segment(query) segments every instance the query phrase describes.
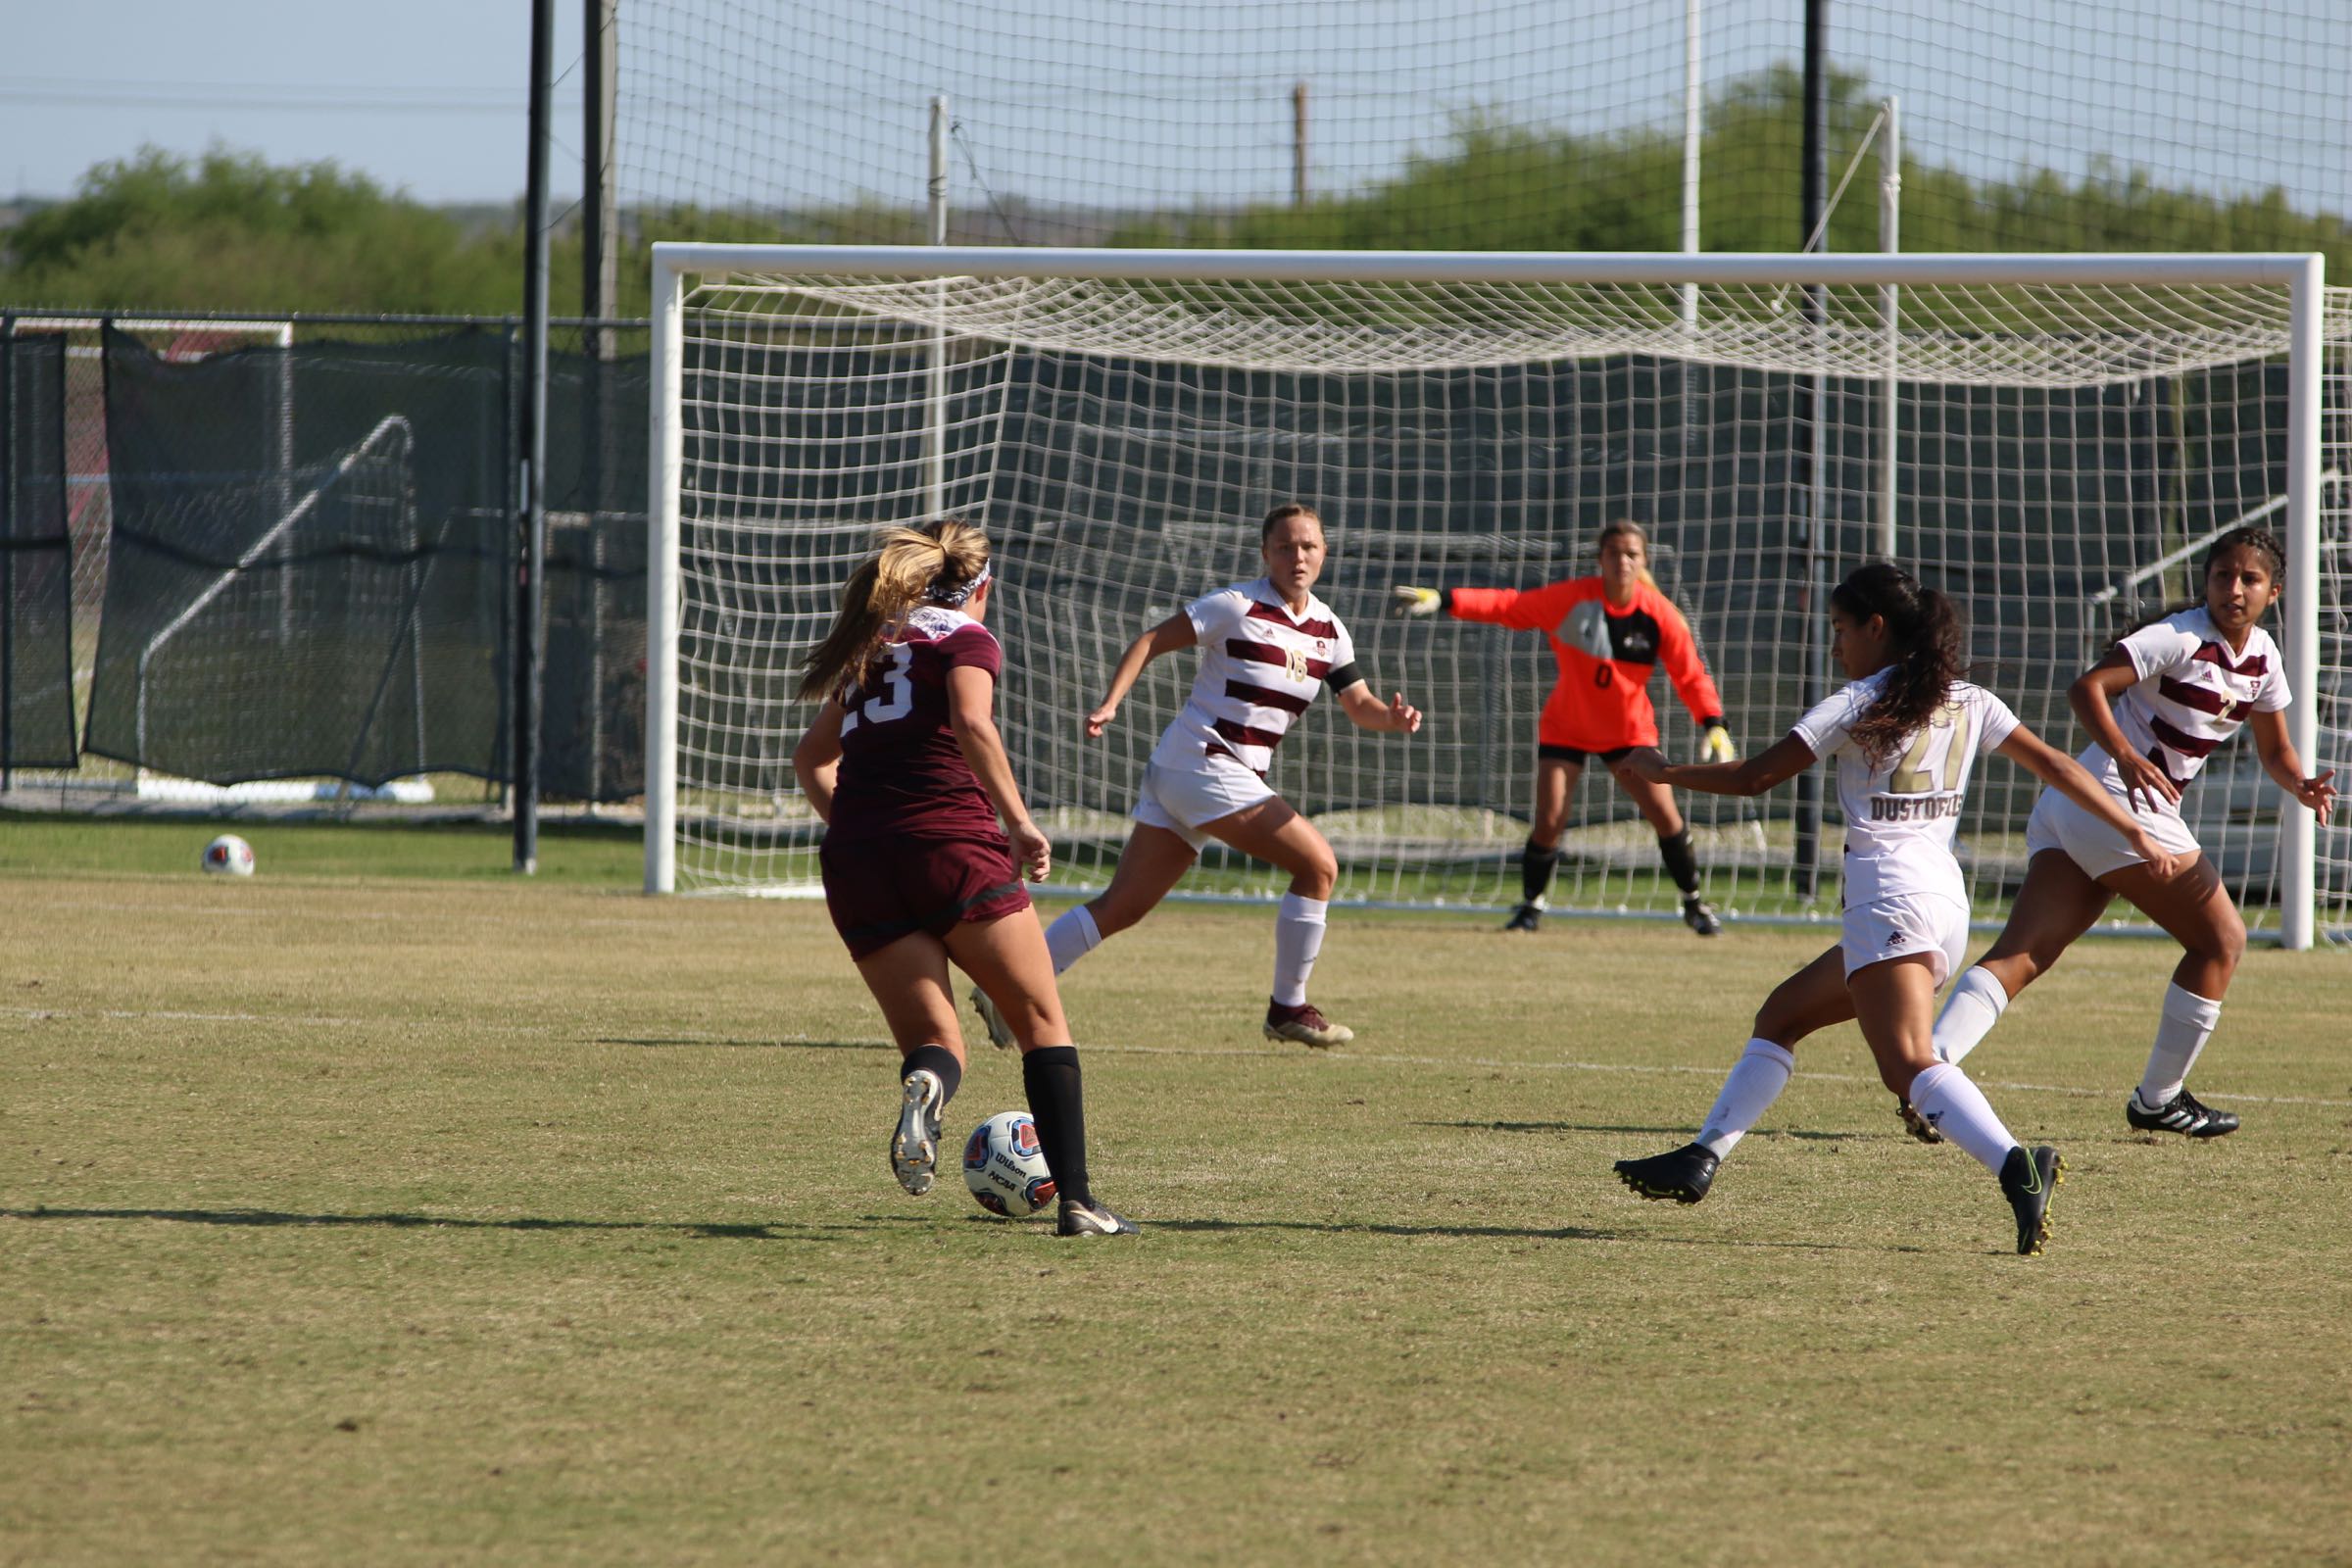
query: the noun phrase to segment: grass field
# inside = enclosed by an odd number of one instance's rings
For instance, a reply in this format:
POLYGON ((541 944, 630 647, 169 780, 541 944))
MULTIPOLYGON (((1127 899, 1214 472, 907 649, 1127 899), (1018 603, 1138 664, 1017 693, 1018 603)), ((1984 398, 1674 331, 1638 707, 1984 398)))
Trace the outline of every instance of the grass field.
MULTIPOLYGON (((871 1562, 1011 1552, 1037 1562, 2113 1563, 2182 1556, 2232 1563, 2345 1562, 2352 1479, 2352 957, 2252 953, 2196 1084, 2247 1125, 2218 1145, 2149 1141, 2122 1124, 2170 956, 2152 942, 2090 940, 2019 1005, 1970 1066, 2020 1134, 2060 1144, 2071 1164, 2046 1256, 2018 1259, 1993 1182, 1961 1153, 1905 1140, 1850 1028, 1807 1044, 1792 1088, 1696 1209, 1638 1202, 1609 1179, 1609 1160, 1681 1143, 1706 1106, 1762 993, 1828 933, 1738 927, 1711 945, 1660 924, 1572 923, 1510 940, 1466 917, 1351 914, 1335 920, 1315 992, 1360 1038, 1328 1055, 1263 1045, 1255 1029, 1271 940, 1264 910, 1169 906, 1069 977, 1101 1193, 1147 1227, 1136 1243, 1071 1243, 981 1215, 955 1181, 910 1201, 885 1168, 896 1074, 875 1011, 815 905, 641 899, 626 836, 550 833, 539 885, 513 882, 498 832, 251 828, 264 873, 237 885, 193 871, 207 824, 0 824, 0 1563, 871 1562)), ((979 1045, 950 1133, 1021 1102, 1017 1063, 979 1045)))

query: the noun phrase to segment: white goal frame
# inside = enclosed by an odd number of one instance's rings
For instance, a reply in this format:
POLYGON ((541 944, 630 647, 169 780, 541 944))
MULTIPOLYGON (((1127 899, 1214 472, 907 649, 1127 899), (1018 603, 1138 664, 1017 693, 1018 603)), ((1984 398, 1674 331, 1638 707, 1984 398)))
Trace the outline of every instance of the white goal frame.
MULTIPOLYGON (((927 279, 1046 277, 1169 281, 1701 285, 1780 287, 2080 285, 2283 288, 2289 296, 2287 497, 2282 521, 2288 558, 2283 651, 2294 706, 2288 715, 2290 736, 2307 759, 2317 752, 2325 263, 2320 254, 1882 254, 1344 252, 984 247, 814 246, 662 242, 652 246, 652 362, 645 844, 645 891, 674 892, 677 814, 678 662, 683 603, 679 566, 682 462, 683 328, 687 280, 691 275, 752 272, 927 279)), ((2315 939, 2315 817, 2298 802, 2279 803, 2280 936, 2284 948, 2309 950, 2315 939)))

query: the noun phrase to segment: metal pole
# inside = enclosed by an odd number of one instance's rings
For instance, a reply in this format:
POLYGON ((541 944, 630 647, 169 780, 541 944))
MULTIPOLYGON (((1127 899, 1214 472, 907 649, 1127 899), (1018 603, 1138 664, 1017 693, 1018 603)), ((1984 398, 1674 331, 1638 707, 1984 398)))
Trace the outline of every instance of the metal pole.
POLYGON ((539 732, 542 689, 540 644, 544 606, 544 475, 546 445, 548 324, 548 172, 554 0, 534 0, 530 64, 525 277, 526 382, 522 451, 515 495, 523 529, 518 552, 514 717, 514 870, 522 875, 536 874, 538 835, 539 732))
MULTIPOLYGON (((949 392, 948 339, 944 323, 934 327, 930 340, 923 458, 924 515, 940 517, 947 512, 946 459, 949 392)), ((949 233, 949 132, 951 123, 948 99, 943 94, 930 99, 928 208, 930 244, 944 247, 949 233)), ((943 279, 933 291, 943 314, 948 285, 943 279)))
MULTIPOLYGON (((1898 286, 1889 284, 1881 286, 1881 313, 1886 340, 1881 413, 1880 492, 1880 555, 1890 562, 1896 554, 1898 538, 1899 329, 1900 314, 1898 286)), ((1900 154, 1899 98, 1889 95, 1885 101, 1885 140, 1882 151, 1881 211, 1881 250, 1888 255, 1899 253, 1900 154)))
MULTIPOLYGON (((616 195, 610 177, 612 164, 617 44, 616 0, 585 0, 583 180, 583 317, 599 321, 618 315, 619 235, 616 195)), ((599 360, 611 360, 615 352, 614 334, 609 326, 593 328, 591 354, 599 360)))
MULTIPOLYGON (((1790 497, 1796 563, 1805 585, 1799 642, 1801 653, 1801 706, 1808 710, 1822 699, 1823 689, 1819 622, 1828 606, 1820 588, 1822 519, 1819 505, 1819 382, 1815 376, 1797 376, 1792 392, 1792 438, 1790 497)), ((1828 0, 1805 0, 1803 166, 1799 241, 1803 249, 1822 222, 1827 184, 1826 26, 1828 0)), ((1808 768, 1796 776, 1791 890, 1800 898, 1812 899, 1819 889, 1822 806, 1820 770, 1808 768)), ((1806 318, 1817 327, 1826 321, 1826 299, 1820 285, 1806 286, 1806 318)))
POLYGON ((1304 208, 1308 203, 1308 83, 1302 79, 1295 82, 1292 92, 1293 116, 1293 204, 1295 208, 1304 208))
MULTIPOLYGON (((1686 0, 1684 140, 1681 249, 1688 255, 1699 251, 1699 216, 1702 122, 1700 36, 1702 0, 1686 0)), ((1682 315, 1686 327, 1695 327, 1698 312, 1698 285, 1687 282, 1682 287, 1682 315)))
MULTIPOLYGON (((2300 267, 2291 288, 2288 400, 2288 496, 2285 542, 2289 570, 2283 617, 2285 676, 2295 700, 2286 716, 2290 737, 2306 767, 2318 767, 2321 564, 2320 492, 2325 259, 2314 254, 2300 267)), ((2316 924, 2315 813, 2291 799, 2281 804, 2279 825, 2280 943, 2288 951, 2307 951, 2314 945, 2316 924)))
POLYGON ((677 802, 678 671, 682 613, 679 492, 684 443, 679 423, 683 387, 682 311, 683 276, 656 259, 653 270, 650 355, 647 656, 645 768, 645 893, 665 894, 674 891, 677 802))
POLYGON ((0 315, 0 792, 10 787, 14 754, 14 652, 16 636, 16 519, 19 483, 16 433, 16 318, 13 315, 0 315))

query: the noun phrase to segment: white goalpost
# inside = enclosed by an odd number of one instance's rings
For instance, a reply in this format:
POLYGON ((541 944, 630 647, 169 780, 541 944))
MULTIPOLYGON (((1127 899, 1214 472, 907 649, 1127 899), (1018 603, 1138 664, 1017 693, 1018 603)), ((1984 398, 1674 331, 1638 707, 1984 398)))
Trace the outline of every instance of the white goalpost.
MULTIPOLYGON (((1644 524, 1659 583, 1689 617, 1745 750, 1776 740, 1822 670, 1820 587, 1883 550, 1891 492, 1901 561, 1970 611, 1981 675, 2054 744, 2077 744, 2063 695, 2085 651, 2154 612, 2185 550, 2243 520, 2278 531, 2290 562, 2282 627, 2295 745, 2315 766, 2332 765, 2352 720, 2339 600, 2352 561, 2344 413, 2324 414, 2324 368, 2352 343, 2352 308, 2329 312, 2318 255, 1493 254, 660 244, 655 247, 645 889, 808 892, 820 826, 798 797, 788 759, 808 715, 788 694, 874 528, 950 510, 986 524, 998 547, 1003 725, 1025 790, 1074 886, 1106 880, 1141 766, 1191 673, 1155 664, 1103 740, 1078 734, 1124 642, 1202 591, 1257 573, 1254 519, 1277 501, 1308 500, 1327 517, 1332 559, 1318 591, 1349 624, 1368 676, 1430 713, 1412 741, 1362 735, 1310 711, 1272 775, 1342 855, 1342 902, 1478 908, 1514 903, 1529 813, 1536 719, 1552 678, 1541 638, 1463 623, 1382 620, 1390 582, 1528 587, 1590 571, 1592 535, 1616 515, 1644 524)), ((2254 923, 2294 949, 2352 919, 2352 846, 2263 780, 2246 742, 2199 782, 2191 822, 2254 923)), ((1834 918, 1836 885, 1788 875, 1800 860, 1836 871, 1835 824, 1812 840, 1788 804, 1687 801, 1711 899, 1744 918, 1834 918)), ((1587 769, 1564 840, 1554 910, 1662 916, 1673 909, 1647 830, 1598 769, 1587 769)), ((1998 767, 1972 792, 1960 841, 1980 919, 1996 919, 2018 878, 2034 781, 1998 767)), ((1261 867, 1210 856, 1192 881, 1208 894, 1253 899, 1277 891, 1261 867)), ((1663 679, 1652 690, 1671 750, 1694 737, 1663 679)))

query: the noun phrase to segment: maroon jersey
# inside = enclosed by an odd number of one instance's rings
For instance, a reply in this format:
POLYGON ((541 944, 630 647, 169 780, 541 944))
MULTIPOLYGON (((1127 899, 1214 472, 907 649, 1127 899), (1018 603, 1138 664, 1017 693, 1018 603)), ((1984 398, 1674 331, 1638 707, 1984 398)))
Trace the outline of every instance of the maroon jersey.
POLYGON ((997 676, 1003 665, 1001 646, 986 628, 959 611, 927 605, 909 613, 899 639, 883 647, 864 680, 843 691, 842 760, 827 837, 833 843, 891 836, 934 840, 978 837, 1004 843, 997 815, 961 752, 952 728, 947 681, 950 668, 972 665, 997 676))

